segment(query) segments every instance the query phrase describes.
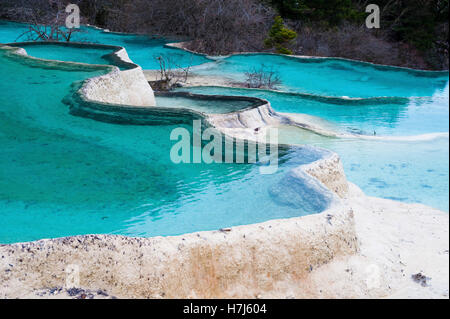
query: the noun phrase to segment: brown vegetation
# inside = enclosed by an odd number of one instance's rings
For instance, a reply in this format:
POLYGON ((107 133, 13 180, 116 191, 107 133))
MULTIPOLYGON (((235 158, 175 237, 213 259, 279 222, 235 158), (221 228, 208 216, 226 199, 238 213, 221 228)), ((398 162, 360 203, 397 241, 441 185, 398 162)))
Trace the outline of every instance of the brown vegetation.
POLYGON ((178 63, 177 58, 169 54, 170 55, 162 55, 154 57, 158 62, 159 66, 158 74, 156 79, 157 80, 153 82, 159 90, 168 90, 174 87, 181 85, 182 83, 186 83, 189 77, 192 65, 192 62, 188 65, 183 67, 178 63))
POLYGON ((73 34, 83 32, 78 28, 65 28, 65 22, 66 14, 63 7, 59 7, 55 15, 55 16, 46 15, 42 17, 33 11, 32 16, 28 21, 29 25, 26 31, 25 31, 17 37, 16 41, 61 41, 70 42, 72 38, 73 34))
POLYGON ((379 32, 369 30, 364 26, 359 26, 351 24, 344 24, 339 29, 323 30, 318 26, 313 27, 309 26, 292 26, 301 35, 297 40, 294 51, 298 54, 310 56, 335 57, 339 57, 359 60, 381 64, 392 65, 424 69, 448 69, 448 59, 442 58, 441 62, 436 62, 432 64, 426 62, 423 54, 408 43, 389 41, 387 35, 379 32))
POLYGON ((276 89, 277 86, 281 84, 280 78, 276 71, 271 67, 266 67, 263 63, 259 68, 255 68, 245 72, 246 79, 245 83, 248 88, 259 88, 272 89, 276 89))
MULTIPOLYGON (((192 0, 188 1, 170 0, 70 0, 80 6, 83 22, 97 25, 115 31, 136 32, 191 39, 187 44, 188 49, 212 55, 221 55, 237 52, 273 51, 277 49, 267 49, 264 44, 275 17, 279 12, 270 5, 272 1, 252 0, 192 0)), ((298 35, 291 49, 296 55, 329 56, 350 58, 378 63, 427 69, 448 69, 448 22, 436 22, 434 31, 427 26, 414 39, 425 39, 420 43, 429 43, 430 31, 435 35, 431 46, 423 47, 416 41, 408 41, 408 33, 401 38, 393 36, 400 34, 398 20, 410 14, 417 7, 401 9, 400 1, 389 1, 381 10, 385 17, 392 18, 400 11, 398 19, 393 19, 389 24, 382 22, 382 28, 378 30, 366 28, 360 17, 365 15, 363 8, 367 1, 355 1, 359 18, 353 21, 343 21, 333 26, 319 21, 300 19, 284 19, 286 26, 295 31, 298 35)), ((30 22, 33 15, 43 16, 55 14, 59 6, 70 3, 66 0, 2 0, 0 11, 0 18, 30 22)), ((412 30, 418 29, 411 25, 412 30)), ((431 6, 426 2, 427 8, 431 6)))

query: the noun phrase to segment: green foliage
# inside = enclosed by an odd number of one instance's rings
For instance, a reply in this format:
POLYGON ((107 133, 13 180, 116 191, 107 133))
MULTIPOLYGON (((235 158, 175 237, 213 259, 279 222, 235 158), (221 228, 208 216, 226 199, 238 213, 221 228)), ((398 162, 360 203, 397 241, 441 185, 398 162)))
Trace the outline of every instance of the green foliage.
POLYGON ((395 1, 390 3, 386 0, 380 0, 379 6, 384 9, 381 18, 381 23, 383 28, 388 28, 393 38, 397 40, 404 41, 414 44, 419 50, 426 50, 432 48, 436 40, 440 38, 445 39, 448 44, 448 34, 440 34, 437 30, 440 24, 447 23, 449 2, 448 0, 423 0, 395 1))
POLYGON ((285 47, 287 45, 293 41, 297 36, 296 32, 284 26, 283 20, 280 16, 276 16, 273 24, 269 32, 268 36, 265 40, 264 43, 267 48, 275 48, 278 53, 285 54, 292 54, 291 50, 285 47))
POLYGON ((281 54, 292 55, 293 53, 293 51, 280 45, 277 45, 276 48, 277 53, 281 54))
POLYGON ((377 0, 376 2, 355 0, 269 0, 273 7, 277 9, 281 17, 304 22, 313 22, 327 29, 331 29, 345 22, 363 24, 367 15, 365 8, 368 3, 376 3, 381 9, 381 25, 382 31, 391 36, 391 40, 408 42, 412 44, 417 48, 424 51, 434 48, 437 42, 441 43, 445 42, 448 48, 448 28, 442 28, 442 24, 447 24, 448 14, 449 0, 377 0))
POLYGON ((362 22, 365 16, 364 11, 358 10, 356 5, 350 0, 272 0, 272 5, 279 10, 281 16, 286 18, 298 20, 314 22, 319 21, 331 27, 339 24, 344 21, 358 22, 362 22))

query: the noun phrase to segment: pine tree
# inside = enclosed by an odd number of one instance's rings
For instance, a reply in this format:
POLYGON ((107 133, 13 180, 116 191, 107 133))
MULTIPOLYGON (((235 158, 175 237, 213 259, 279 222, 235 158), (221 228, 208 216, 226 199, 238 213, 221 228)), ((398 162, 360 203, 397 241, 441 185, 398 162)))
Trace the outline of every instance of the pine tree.
POLYGON ((283 20, 280 16, 276 16, 273 24, 269 32, 268 36, 265 40, 264 43, 267 48, 275 48, 277 53, 286 54, 292 54, 291 50, 285 47, 287 45, 293 41, 297 36, 296 32, 284 26, 283 20))

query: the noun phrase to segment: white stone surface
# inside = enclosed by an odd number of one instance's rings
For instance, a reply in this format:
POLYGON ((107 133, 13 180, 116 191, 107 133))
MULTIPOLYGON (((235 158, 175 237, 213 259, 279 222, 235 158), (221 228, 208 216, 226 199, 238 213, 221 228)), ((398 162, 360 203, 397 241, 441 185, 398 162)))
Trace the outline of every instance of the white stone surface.
POLYGON ((117 68, 108 74, 88 79, 85 83, 80 92, 89 100, 106 103, 119 104, 123 104, 132 106, 147 107, 156 105, 153 91, 143 75, 139 66, 138 68, 129 70, 121 71, 117 68))
MULTIPOLYGON (((117 104, 121 104, 133 106, 141 106, 143 107, 156 105, 154 94, 143 73, 142 68, 136 65, 134 69, 120 71, 118 68, 108 74, 86 80, 81 92, 87 99, 98 102, 117 104)), ((123 61, 132 63, 127 54, 126 50, 123 48, 113 53, 123 61)))

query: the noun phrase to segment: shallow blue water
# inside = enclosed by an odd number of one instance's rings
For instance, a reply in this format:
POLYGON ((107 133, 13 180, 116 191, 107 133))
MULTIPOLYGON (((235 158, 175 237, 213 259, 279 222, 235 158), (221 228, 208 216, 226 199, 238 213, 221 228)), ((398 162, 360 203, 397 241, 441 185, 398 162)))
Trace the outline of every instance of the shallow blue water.
POLYGON ((265 221, 270 219, 294 217, 322 211, 329 203, 328 196, 303 186, 287 185, 286 175, 292 167, 318 159, 328 151, 308 148, 293 150, 285 156, 278 172, 272 175, 260 175, 258 164, 173 164, 170 159, 170 150, 174 143, 170 139, 171 130, 179 126, 142 126, 109 124, 71 115, 67 106, 61 102, 73 82, 100 74, 105 71, 45 69, 0 55, 0 73, 8 75, 8 80, 0 82, 0 184, 0 243, 19 242, 44 238, 93 233, 110 233, 137 236, 174 235, 195 231, 207 230, 265 221), (279 196, 286 193, 290 189, 292 201, 279 196))
POLYGON ((248 101, 238 100, 217 100, 213 102, 210 100, 206 100, 184 97, 172 97, 156 96, 155 98, 157 106, 161 107, 174 108, 188 108, 200 112, 208 114, 220 114, 233 112, 248 108, 252 106, 252 102, 248 101))
POLYGON ((239 81, 245 81, 245 73, 260 68, 263 64, 267 70, 271 69, 277 73, 281 81, 278 88, 284 91, 298 92, 328 96, 367 97, 393 96, 395 97, 428 96, 435 94, 437 90, 442 90, 448 82, 448 73, 444 74, 428 72, 410 71, 398 68, 388 68, 364 63, 347 61, 336 59, 320 59, 296 58, 284 56, 263 54, 250 54, 246 55, 235 55, 195 69, 198 74, 216 74, 229 77, 239 81))
MULTIPOLYGON (((5 243, 87 233, 113 233, 137 236, 171 235, 258 222, 270 219, 292 217, 323 210, 329 202, 314 192, 304 192, 304 185, 294 185, 287 174, 292 167, 318 159, 325 151, 309 149, 293 150, 286 157, 276 175, 260 175, 257 165, 204 164, 176 165, 169 160, 169 151, 173 143, 169 139, 171 126, 152 126, 114 125, 76 117, 69 114, 68 109, 61 101, 68 92, 71 82, 95 75, 98 71, 78 71, 46 70, 1 57, 1 74, 8 74, 8 81, 0 82, 0 142, 2 146, 0 173, 0 202, 1 214, 0 243, 5 243), (310 206, 310 202, 323 204, 310 206)), ((381 69, 361 64, 332 60, 314 62, 267 55, 234 56, 221 62, 202 65, 196 72, 242 79, 242 71, 263 61, 283 71, 283 89, 293 92, 360 97, 399 96, 407 98, 385 101, 340 102, 255 90, 234 90, 218 88, 196 88, 189 91, 210 94, 245 95, 267 98, 279 112, 304 113, 318 117, 338 131, 381 136, 413 136, 421 134, 448 132, 448 74, 433 75, 381 69)), ((336 151, 342 158, 347 176, 368 194, 408 202, 419 202, 448 211, 449 147, 448 136, 422 141, 377 141, 325 138, 308 132, 288 129, 281 130, 281 139, 286 142, 311 144, 336 151)), ((107 33, 86 27, 85 41, 124 46, 132 60, 147 69, 158 68, 153 56, 163 53, 176 53, 184 64, 209 62, 204 57, 162 47, 166 41, 142 36, 107 33)), ((0 42, 11 42, 23 25, 0 22, 0 42)), ((87 62, 95 57, 70 51, 70 58, 65 53, 61 58, 87 62)))
MULTIPOLYGON (((155 58, 161 55, 167 57, 174 62, 172 68, 201 64, 210 61, 202 55, 192 54, 181 50, 165 47, 163 46, 169 42, 177 42, 158 37, 152 37, 143 35, 127 34, 123 34, 108 32, 103 32, 102 30, 91 27, 87 27, 83 26, 80 33, 75 33, 72 41, 114 45, 126 47, 127 52, 131 60, 140 65, 145 69, 159 69, 159 63, 155 58)), ((9 22, 0 20, 0 43, 8 43, 15 42, 20 34, 26 30, 26 24, 9 22)), ((24 37, 17 40, 24 41, 28 40, 24 37)), ((54 58, 54 55, 48 55, 48 58, 54 58)), ((45 54, 39 57, 46 58, 45 54)), ((77 59, 76 62, 82 62, 77 59)))
POLYGON ((255 90, 213 87, 182 88, 177 90, 203 94, 234 95, 241 95, 257 97, 268 100, 276 111, 287 113, 296 113, 307 114, 328 121, 332 128, 342 133, 351 133, 368 135, 387 136, 410 136, 431 133, 449 132, 449 108, 448 104, 449 94, 448 81, 446 87, 441 90, 436 90, 434 95, 429 97, 376 100, 349 101, 342 99, 323 99, 319 97, 295 94, 286 94, 263 90, 255 90))
POLYGON ((275 111, 295 113, 303 113, 316 116, 327 121, 326 126, 340 132, 373 135, 374 130, 378 136, 386 140, 375 141, 360 139, 347 139, 327 138, 294 130, 280 134, 283 143, 309 144, 330 149, 338 153, 342 159, 347 177, 365 191, 368 195, 399 200, 404 202, 421 203, 447 211, 449 210, 449 140, 448 136, 449 128, 449 89, 448 84, 446 88, 432 97, 417 99, 400 100, 398 104, 376 104, 362 105, 340 100, 340 104, 325 102, 301 96, 259 90, 237 89, 214 87, 183 88, 178 90, 204 94, 243 95, 259 97, 269 100, 275 111), (418 134, 448 133, 446 137, 439 137, 423 140, 418 134), (388 140, 390 136, 401 137, 410 137, 411 141, 398 141, 388 140))
POLYGON ((112 63, 107 59, 103 57, 112 53, 113 49, 95 48, 78 48, 72 46, 68 47, 55 44, 30 43, 30 44, 19 46, 24 48, 29 56, 51 60, 68 61, 92 64, 109 65, 112 63))

